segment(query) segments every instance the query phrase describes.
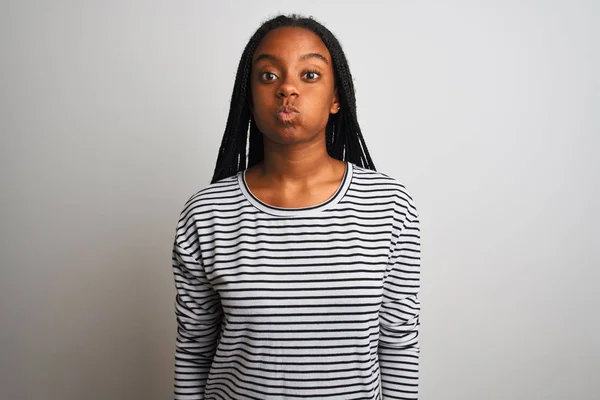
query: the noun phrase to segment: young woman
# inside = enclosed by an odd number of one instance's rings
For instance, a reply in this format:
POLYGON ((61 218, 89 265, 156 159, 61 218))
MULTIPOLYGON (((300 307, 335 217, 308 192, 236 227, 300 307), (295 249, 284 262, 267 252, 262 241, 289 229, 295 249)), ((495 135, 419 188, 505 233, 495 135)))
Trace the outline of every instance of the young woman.
POLYGON ((229 115, 211 185, 192 196, 185 205, 177 227, 173 256, 176 293, 177 337, 175 371, 175 399, 382 399, 418 399, 418 352, 420 243, 418 215, 413 201, 402 184, 375 170, 357 122, 354 87, 346 58, 336 37, 316 20, 294 16, 278 16, 264 23, 250 40, 243 53, 237 73, 229 115))

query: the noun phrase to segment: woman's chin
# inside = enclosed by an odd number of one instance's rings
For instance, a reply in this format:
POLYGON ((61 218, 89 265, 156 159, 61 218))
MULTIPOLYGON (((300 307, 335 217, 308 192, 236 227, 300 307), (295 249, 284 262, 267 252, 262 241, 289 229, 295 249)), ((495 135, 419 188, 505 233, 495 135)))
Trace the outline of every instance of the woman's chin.
POLYGON ((264 135, 265 139, 270 141, 276 144, 283 145, 290 145, 304 143, 310 141, 312 138, 312 136, 294 126, 288 126, 284 127, 280 127, 277 129, 272 131, 268 134, 264 135))

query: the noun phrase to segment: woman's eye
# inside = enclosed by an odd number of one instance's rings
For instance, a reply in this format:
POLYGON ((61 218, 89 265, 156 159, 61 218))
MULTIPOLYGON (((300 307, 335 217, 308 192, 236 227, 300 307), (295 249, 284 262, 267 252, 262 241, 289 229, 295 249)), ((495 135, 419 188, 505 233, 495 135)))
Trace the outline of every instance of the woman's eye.
POLYGON ((310 80, 314 80, 318 78, 320 75, 320 73, 316 71, 307 71, 305 74, 306 78, 310 80))
POLYGON ((275 79, 276 79, 276 75, 270 72, 263 72, 262 74, 261 72, 260 78, 265 81, 269 81, 275 79))

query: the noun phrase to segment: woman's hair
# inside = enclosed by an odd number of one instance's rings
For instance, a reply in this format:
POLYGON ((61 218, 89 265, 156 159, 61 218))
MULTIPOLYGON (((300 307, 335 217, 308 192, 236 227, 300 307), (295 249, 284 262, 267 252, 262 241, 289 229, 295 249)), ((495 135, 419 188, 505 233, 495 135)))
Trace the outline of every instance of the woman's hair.
POLYGON ((264 159, 263 138, 251 114, 249 99, 251 95, 250 78, 253 55, 258 45, 268 32, 280 27, 299 27, 307 29, 318 35, 331 54, 334 74, 334 84, 337 88, 340 101, 340 110, 335 114, 330 114, 326 129, 326 147, 329 155, 341 161, 347 161, 364 168, 376 170, 368 151, 357 120, 355 93, 353 82, 346 57, 339 42, 329 30, 311 17, 304 17, 293 14, 288 16, 280 15, 263 23, 250 39, 243 52, 238 68, 230 105, 230 109, 212 180, 213 183, 221 179, 232 176, 245 169, 256 165, 264 159))

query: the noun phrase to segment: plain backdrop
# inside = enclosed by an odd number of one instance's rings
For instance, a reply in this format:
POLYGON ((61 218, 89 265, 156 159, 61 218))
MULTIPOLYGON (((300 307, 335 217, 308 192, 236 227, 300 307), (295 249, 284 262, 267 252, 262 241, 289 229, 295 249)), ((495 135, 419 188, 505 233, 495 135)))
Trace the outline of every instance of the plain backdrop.
POLYGON ((171 398, 175 324, 171 247, 178 215, 189 196, 209 184, 224 128, 237 65, 245 44, 262 21, 279 13, 299 12, 319 19, 339 38, 348 57, 357 92, 359 121, 377 168, 403 182, 415 198, 422 220, 422 324, 421 398, 425 400, 599 399, 600 393, 600 320, 598 283, 600 279, 600 170, 596 153, 600 150, 599 1, 512 1, 141 1, 13 0, 0 4, 0 203, 0 399, 97 400, 171 398))

